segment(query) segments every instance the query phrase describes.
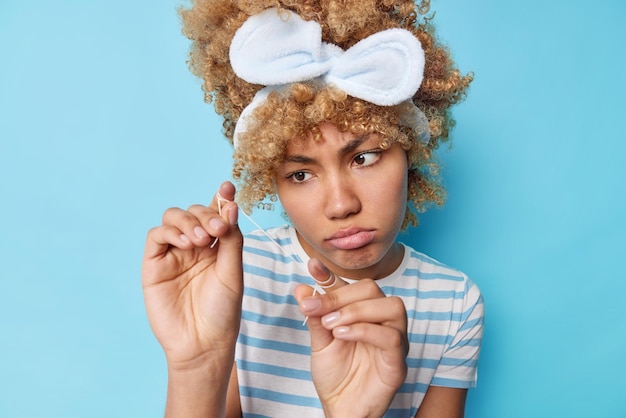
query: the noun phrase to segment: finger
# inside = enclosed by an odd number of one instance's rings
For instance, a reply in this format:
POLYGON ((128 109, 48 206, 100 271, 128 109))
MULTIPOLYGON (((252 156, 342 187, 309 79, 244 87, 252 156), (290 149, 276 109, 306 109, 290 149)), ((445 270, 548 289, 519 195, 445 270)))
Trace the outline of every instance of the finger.
POLYGON ((323 326, 330 330, 340 327, 360 323, 368 323, 379 324, 393 328, 405 334, 407 321, 406 310, 403 301, 397 297, 387 297, 383 298, 369 299, 349 304, 338 310, 325 315, 320 318, 323 326))
POLYGON ((215 242, 215 238, 222 236, 228 232, 230 224, 230 218, 224 213, 220 216, 218 212, 223 212, 224 205, 230 200, 234 199, 235 189, 231 182, 223 182, 213 198, 209 207, 201 205, 191 205, 187 211, 177 208, 170 208, 164 213, 162 221, 163 225, 173 225, 179 228, 187 238, 197 246, 204 246, 215 242))
MULTIPOLYGON (((232 208, 227 210, 226 209, 226 205, 234 203, 235 194, 236 190, 234 186, 231 182, 226 181, 222 183, 214 195, 209 207, 212 210, 216 212, 221 216, 221 220, 225 221, 229 226, 237 226, 238 220, 238 208, 235 203, 235 213, 232 208)), ((220 236, 221 231, 217 231, 215 235, 213 235, 216 239, 212 242, 212 246, 216 245, 220 236)), ((214 226, 218 226, 218 222, 215 220, 211 220, 214 226)), ((238 227, 236 229, 238 234, 240 234, 238 227)))
POLYGON ((239 212, 238 205, 234 202, 228 202, 222 208, 222 220, 229 226, 224 233, 219 235, 221 245, 220 248, 225 247, 231 249, 231 246, 241 254, 243 243, 243 237, 238 226, 238 218, 239 212))
POLYGON ((301 310, 304 315, 315 316, 320 316, 337 311, 345 306, 361 301, 380 298, 385 298, 384 294, 373 280, 369 279, 362 279, 355 283, 348 285, 344 280, 337 279, 344 284, 334 285, 330 291, 323 295, 305 298, 299 301, 301 310))
POLYGON ((320 292, 324 293, 348 284, 329 270, 322 262, 312 257, 308 262, 308 270, 315 282, 315 287, 312 289, 308 286, 297 287, 295 293, 296 298, 300 305, 301 310, 306 316, 308 311, 312 314, 316 314, 316 308, 322 303, 318 301, 317 296, 320 292))
POLYGON ((399 348, 404 349, 403 336, 401 332, 393 328, 378 324, 364 323, 360 323, 336 328, 333 332, 335 338, 347 341, 358 341, 366 343, 383 350, 391 350, 399 348))
POLYGON ((310 286, 301 284, 297 286, 294 293, 297 301, 299 302, 301 311, 306 315, 304 322, 308 328, 311 336, 311 348, 312 352, 320 351, 332 343, 333 340, 332 331, 327 329, 322 325, 320 316, 308 316, 305 312, 307 309, 314 310, 314 305, 318 304, 319 298, 314 295, 314 289, 310 286))
POLYGON ((405 359, 408 352, 408 342, 406 335, 396 329, 377 324, 365 323, 359 323, 350 326, 338 327, 333 330, 333 337, 340 340, 347 341, 361 342, 372 346, 379 349, 386 354, 384 357, 385 363, 393 368, 405 365, 405 359))
MULTIPOLYGON (((190 206, 188 211, 196 216, 200 220, 201 226, 207 233, 211 237, 210 242, 215 245, 218 238, 228 231, 228 227, 233 225, 231 222, 237 223, 237 214, 233 214, 227 215, 224 211, 224 206, 228 203, 234 200, 236 190, 233 184, 228 181, 224 181, 220 186, 210 202, 209 206, 195 205, 190 206)), ((198 228, 193 231, 203 236, 203 231, 198 228)))
MULTIPOLYGON (((226 201, 223 199, 234 199, 235 190, 231 183, 226 182, 222 184, 211 205, 216 204, 221 205, 220 209, 221 213, 220 219, 227 227, 224 231, 220 230, 215 231, 215 236, 217 240, 213 241, 212 246, 216 246, 218 250, 216 262, 216 270, 219 277, 236 293, 241 297, 243 286, 243 270, 242 261, 243 237, 239 228, 238 223, 239 207, 234 201, 226 201)), ((219 219, 213 216, 209 221, 209 227, 219 219)))
POLYGON ((315 258, 311 258, 308 263, 308 269, 316 284, 314 290, 307 286, 301 285, 296 288, 296 298, 300 304, 301 311, 306 315, 305 322, 308 326, 311 337, 311 348, 313 352, 322 350, 333 342, 333 338, 332 333, 322 325, 319 315, 317 312, 322 305, 318 291, 324 292, 333 291, 348 284, 329 270, 322 262, 315 258))
POLYGON ((211 227, 207 228, 202 225, 201 221, 194 213, 177 208, 170 208, 163 214, 162 224, 165 226, 172 226, 178 228, 186 238, 196 246, 207 246, 211 241, 210 235, 222 233, 227 229, 227 226, 218 216, 211 227))
MULTIPOLYGON (((222 213, 221 215, 215 210, 209 207, 201 205, 193 205, 188 208, 188 212, 196 218, 200 226, 194 226, 194 233, 201 233, 204 231, 209 238, 207 242, 210 242, 212 246, 216 242, 216 238, 219 237, 228 232, 230 224, 228 219, 225 215, 225 209, 222 209, 222 213)), ((222 207, 226 206, 222 203, 222 207)))
POLYGON ((315 281, 318 287, 324 290, 324 292, 332 291, 341 287, 349 285, 349 284, 330 271, 321 261, 315 258, 311 258, 308 262, 308 268, 309 272, 315 281))
MULTIPOLYGON (((333 289, 346 285, 344 281, 329 270, 322 262, 312 257, 308 262, 308 269, 316 284, 311 294, 304 290, 298 291, 296 288, 296 297, 300 305, 302 311, 311 311, 314 313, 314 308, 320 304, 319 299, 313 299, 313 297, 320 293, 324 293, 333 289), (306 296, 310 296, 309 300, 303 300, 306 296)), ((304 323, 305 323, 309 320, 308 314, 305 318, 304 323)))
POLYGON ((144 257, 147 259, 157 258, 165 254, 169 249, 172 246, 182 249, 187 249, 192 247, 193 245, 183 233, 180 229, 172 226, 159 226, 151 229, 148 233, 144 253, 144 257))
POLYGON ((234 201, 235 195, 236 190, 234 186, 231 182, 225 181, 220 186, 214 196, 209 206, 212 209, 219 213, 221 207, 223 208, 224 204, 229 201, 234 201))
MULTIPOLYGON (((240 231, 238 227, 238 220, 239 210, 238 206, 234 201, 236 190, 234 186, 231 182, 226 181, 221 184, 218 190, 213 197, 208 212, 211 214, 219 213, 218 217, 210 216, 206 227, 215 233, 213 237, 230 239, 226 246, 240 253, 242 252, 243 239, 240 231), (224 231, 220 228, 218 221, 222 222, 228 227, 224 231), (219 227, 214 231, 212 227, 219 227)), ((206 212, 206 210, 194 206, 194 210, 206 212)), ((241 258, 241 254, 239 254, 239 259, 241 258)))

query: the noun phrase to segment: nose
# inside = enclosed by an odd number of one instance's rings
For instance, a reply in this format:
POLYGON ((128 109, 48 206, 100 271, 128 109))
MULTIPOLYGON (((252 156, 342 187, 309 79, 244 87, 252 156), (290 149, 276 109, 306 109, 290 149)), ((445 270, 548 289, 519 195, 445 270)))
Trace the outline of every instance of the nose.
POLYGON ((353 181, 343 177, 327 183, 325 194, 326 197, 324 206, 325 216, 329 219, 344 219, 352 215, 359 213, 361 209, 361 200, 358 195, 358 191, 353 181))

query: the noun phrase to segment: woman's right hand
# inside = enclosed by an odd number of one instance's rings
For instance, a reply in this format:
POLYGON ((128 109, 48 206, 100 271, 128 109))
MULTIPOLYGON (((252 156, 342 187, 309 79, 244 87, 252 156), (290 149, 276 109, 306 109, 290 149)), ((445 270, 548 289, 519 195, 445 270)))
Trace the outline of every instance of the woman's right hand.
POLYGON ((219 194, 230 202, 222 203, 215 196, 209 207, 194 204, 187 211, 173 207, 164 213, 161 225, 150 230, 147 237, 142 268, 142 287, 149 321, 154 333, 164 350, 170 370, 189 370, 201 367, 208 362, 223 361, 232 364, 241 314, 241 302, 243 289, 242 254, 243 238, 237 225, 238 207, 233 201, 236 189, 229 181, 220 185, 219 194), (221 216, 218 207, 221 203, 221 216))

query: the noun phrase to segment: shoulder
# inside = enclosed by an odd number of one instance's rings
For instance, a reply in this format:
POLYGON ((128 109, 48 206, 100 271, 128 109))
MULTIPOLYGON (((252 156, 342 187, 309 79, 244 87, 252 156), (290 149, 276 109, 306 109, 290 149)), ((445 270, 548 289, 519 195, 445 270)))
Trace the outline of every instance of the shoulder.
POLYGON ((306 264, 303 260, 302 248, 297 244, 293 228, 289 226, 283 226, 264 230, 257 230, 244 234, 243 262, 244 266, 244 274, 249 277, 256 276, 263 278, 271 277, 277 280, 285 282, 307 282, 311 280, 306 269, 306 264))
POLYGON ((413 276, 427 283, 432 282, 438 285, 446 284, 451 285, 456 287, 461 286, 466 288, 477 287, 475 283, 469 278, 467 274, 436 259, 405 245, 405 250, 408 254, 406 266, 403 275, 413 276))
POLYGON ((283 226, 264 230, 257 230, 244 234, 244 244, 243 251, 244 263, 250 257, 267 257, 275 259, 283 257, 289 258, 289 255, 293 253, 292 237, 289 226, 283 226))
POLYGON ((402 273, 401 287, 414 290, 416 297, 441 302, 445 300, 460 302, 465 308, 469 306, 483 303, 481 291, 474 281, 466 273, 441 262, 436 259, 405 245, 406 259, 402 273))
POLYGON ((283 246, 291 243, 291 236, 290 231, 291 227, 287 225, 283 226, 266 229, 259 229, 248 232, 244 234, 244 247, 252 248, 259 247, 264 247, 278 244, 278 246, 283 246))

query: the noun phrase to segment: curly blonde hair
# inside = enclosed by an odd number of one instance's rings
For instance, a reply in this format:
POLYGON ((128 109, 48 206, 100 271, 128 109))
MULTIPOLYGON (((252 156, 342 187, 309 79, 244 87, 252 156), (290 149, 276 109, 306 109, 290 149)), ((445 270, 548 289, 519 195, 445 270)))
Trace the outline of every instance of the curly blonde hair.
POLYGON ((450 107, 463 99, 474 75, 463 75, 455 68, 449 51, 437 41, 431 19, 427 16, 430 0, 416 4, 411 0, 192 0, 191 8, 180 9, 183 25, 183 33, 192 41, 189 65, 192 73, 203 79, 204 100, 214 104, 216 112, 223 117, 224 134, 232 144, 234 127, 243 110, 263 86, 251 84, 236 76, 229 62, 229 47, 236 31, 249 17, 273 6, 293 11, 305 20, 313 20, 321 24, 323 41, 338 45, 345 50, 366 37, 388 28, 403 28, 413 33, 420 41, 425 54, 424 80, 411 100, 427 116, 430 133, 428 145, 417 141, 419 133, 404 117, 412 106, 378 106, 350 96, 330 86, 306 82, 291 85, 286 94, 272 93, 264 104, 254 110, 254 122, 248 124, 248 132, 240 136, 234 155, 233 177, 239 183, 237 200, 248 213, 255 207, 266 207, 276 200, 275 173, 282 160, 288 142, 294 138, 320 140, 319 123, 326 121, 332 122, 341 130, 359 134, 376 131, 383 139, 381 147, 388 147, 397 142, 406 150, 409 160, 407 209, 403 227, 417 224, 417 212, 424 212, 431 204, 442 205, 446 194, 439 177, 439 167, 433 152, 443 142, 447 141, 454 121, 450 114, 450 107))

